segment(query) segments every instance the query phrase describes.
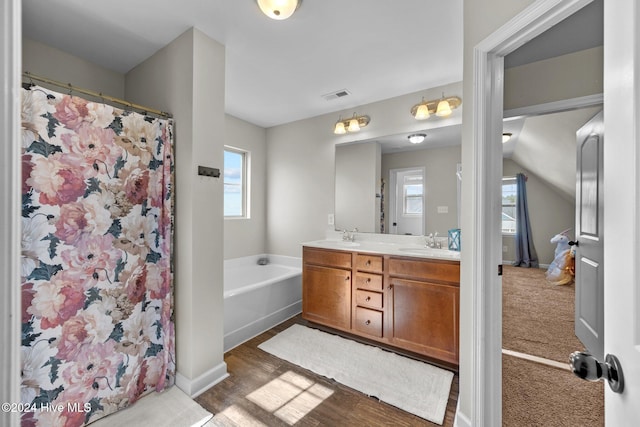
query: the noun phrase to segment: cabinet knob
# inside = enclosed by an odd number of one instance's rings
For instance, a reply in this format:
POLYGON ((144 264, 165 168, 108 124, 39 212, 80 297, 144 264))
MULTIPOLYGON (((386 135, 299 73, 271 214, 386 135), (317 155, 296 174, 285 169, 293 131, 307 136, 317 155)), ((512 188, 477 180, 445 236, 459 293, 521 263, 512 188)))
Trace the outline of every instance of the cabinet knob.
POLYGON ((350 276, 346 276, 345 279, 345 281, 349 281, 350 280, 350 276))
POLYGON ((371 278, 367 278, 366 281, 368 283, 372 282, 371 281, 371 278))
POLYGON ((365 300, 366 301, 370 301, 371 299, 370 295, 369 297, 368 295, 365 300))
POLYGON ((390 284, 388 287, 389 291, 390 290, 393 288, 393 284, 390 284))
POLYGON ((371 264, 371 260, 368 259, 365 264, 368 266, 372 265, 371 264))
POLYGON ((370 320, 366 320, 365 323, 365 325, 368 325, 372 322, 370 320))

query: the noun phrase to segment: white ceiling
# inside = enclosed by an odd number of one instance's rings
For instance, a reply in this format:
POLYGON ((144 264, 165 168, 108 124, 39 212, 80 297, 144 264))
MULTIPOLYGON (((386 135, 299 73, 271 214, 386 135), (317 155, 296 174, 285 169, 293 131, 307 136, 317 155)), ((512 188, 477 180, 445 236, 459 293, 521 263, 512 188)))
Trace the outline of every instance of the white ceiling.
POLYGON ((254 0, 112 0, 99 2, 82 0, 23 0, 23 32, 25 36, 121 73, 126 73, 191 27, 195 27, 226 47, 226 113, 263 127, 267 127, 341 110, 462 80, 462 0, 348 0, 304 0, 293 17, 285 21, 274 21, 262 14, 254 0), (322 95, 346 88, 352 95, 327 102, 322 95))

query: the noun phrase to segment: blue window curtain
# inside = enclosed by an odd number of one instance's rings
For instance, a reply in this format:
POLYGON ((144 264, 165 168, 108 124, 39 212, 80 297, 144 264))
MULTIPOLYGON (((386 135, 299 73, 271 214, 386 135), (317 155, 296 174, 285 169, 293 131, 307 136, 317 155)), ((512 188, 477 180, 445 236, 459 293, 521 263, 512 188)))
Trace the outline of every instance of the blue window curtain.
POLYGON ((537 268, 539 265, 537 254, 534 246, 530 223, 528 205, 526 191, 526 177, 520 172, 516 177, 517 190, 516 209, 516 230, 515 239, 516 259, 513 266, 537 268))

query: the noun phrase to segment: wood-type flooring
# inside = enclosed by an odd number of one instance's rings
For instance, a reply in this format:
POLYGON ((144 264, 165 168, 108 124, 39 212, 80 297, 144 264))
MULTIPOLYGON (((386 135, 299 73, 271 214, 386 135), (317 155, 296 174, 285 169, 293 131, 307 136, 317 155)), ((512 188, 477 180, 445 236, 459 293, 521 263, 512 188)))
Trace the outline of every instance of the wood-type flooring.
MULTIPOLYGON (((223 413, 227 418, 236 420, 236 425, 247 425, 286 426, 292 424, 291 413, 299 412, 295 426, 433 426, 437 425, 333 381, 262 351, 257 346, 295 323, 306 324, 299 315, 225 353, 224 357, 229 373, 229 377, 197 397, 196 401, 206 409, 214 414, 223 413), (306 406, 304 402, 296 409, 283 415, 277 412, 278 402, 256 403, 256 399, 249 395, 264 386, 271 387, 281 382, 286 387, 291 385, 282 381, 283 376, 291 379, 291 375, 303 377, 318 385, 323 390, 330 390, 330 395, 322 399, 315 407, 307 402, 307 410, 302 410, 306 406)), ((458 373, 454 377, 443 426, 453 426, 459 388, 458 373)))

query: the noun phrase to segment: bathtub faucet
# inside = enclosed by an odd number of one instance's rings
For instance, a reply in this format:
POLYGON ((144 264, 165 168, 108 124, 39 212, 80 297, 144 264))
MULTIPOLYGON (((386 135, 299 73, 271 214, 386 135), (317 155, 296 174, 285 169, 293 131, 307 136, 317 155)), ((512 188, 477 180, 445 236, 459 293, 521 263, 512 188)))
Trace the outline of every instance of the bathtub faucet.
POLYGON ((351 241, 351 242, 355 241, 355 233, 359 232, 357 228, 355 228, 351 231, 347 231, 346 229, 343 230, 343 234, 342 239, 344 241, 351 241))

